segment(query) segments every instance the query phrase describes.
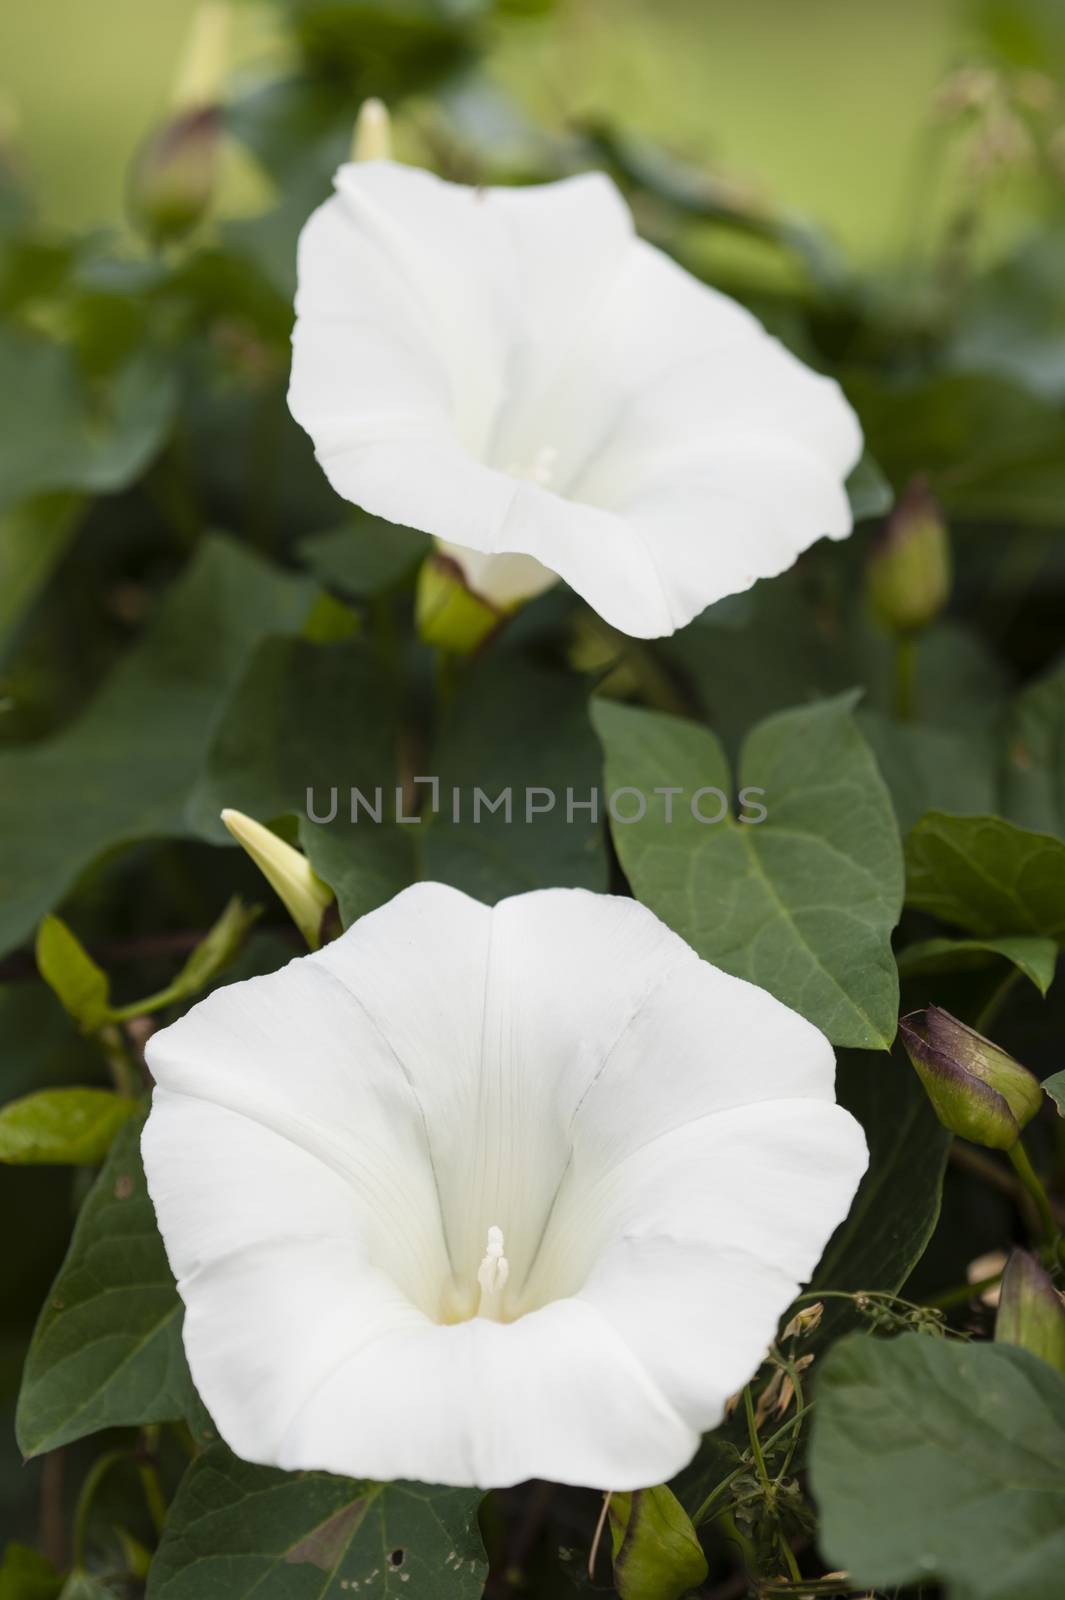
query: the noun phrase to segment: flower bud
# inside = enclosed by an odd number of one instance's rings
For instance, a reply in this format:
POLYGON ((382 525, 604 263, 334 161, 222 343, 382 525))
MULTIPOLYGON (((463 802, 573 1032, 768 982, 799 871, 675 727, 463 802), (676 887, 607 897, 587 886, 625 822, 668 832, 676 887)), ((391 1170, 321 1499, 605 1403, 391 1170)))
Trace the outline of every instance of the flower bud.
POLYGON ((1041 1264, 1027 1251, 1015 1249, 1010 1256, 1002 1281, 995 1325, 995 1341, 1023 1347, 1065 1374, 1065 1302, 1041 1264))
POLYGON ((333 892, 314 872, 305 856, 257 821, 232 808, 221 812, 222 821, 232 836, 245 850, 281 899, 311 949, 318 949, 322 943, 321 930, 323 917, 334 900, 333 892))
POLYGON ((940 614, 949 597, 951 586, 951 562, 949 536, 939 505, 922 478, 914 480, 887 522, 872 550, 867 571, 867 592, 872 609, 879 622, 893 633, 909 633, 926 627, 940 614))
POLYGON ((149 136, 136 155, 129 182, 129 208, 136 223, 154 243, 170 242, 187 234, 204 218, 213 197, 218 173, 222 133, 222 118, 218 107, 210 106, 183 113, 149 136))
POLYGON ((379 98, 369 98, 362 103, 356 119, 350 156, 353 161, 388 160, 392 159, 391 119, 387 107, 379 98))
POLYGON ((951 1131, 975 1143, 1005 1150, 1015 1144, 1022 1129, 1040 1108, 1044 1091, 1035 1076, 1000 1048, 940 1008, 930 1005, 924 1013, 916 1012, 900 1020, 899 1028, 907 1053, 923 1083, 939 1119, 951 1131))
POLYGON ((459 655, 472 654, 501 623, 502 613, 467 587, 459 564, 435 549, 424 560, 418 574, 416 590, 416 622, 419 635, 424 642, 459 655))
POLYGON ((129 208, 134 221, 154 243, 168 242, 184 236, 202 220, 212 200, 217 183, 222 147, 223 123, 220 102, 228 52, 230 9, 225 0, 201 0, 193 16, 187 45, 174 87, 172 118, 147 137, 134 159, 129 182, 129 208))

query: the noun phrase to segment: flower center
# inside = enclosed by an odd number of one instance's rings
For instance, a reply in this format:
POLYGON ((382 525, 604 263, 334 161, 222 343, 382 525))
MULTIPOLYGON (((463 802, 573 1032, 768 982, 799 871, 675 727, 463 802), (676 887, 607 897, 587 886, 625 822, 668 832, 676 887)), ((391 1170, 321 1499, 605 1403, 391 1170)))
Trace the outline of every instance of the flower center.
POLYGON ((480 1295, 476 1316, 502 1321, 502 1308, 503 1292, 509 1276, 509 1264, 504 1251, 504 1239, 502 1231, 497 1225, 489 1227, 485 1254, 477 1273, 480 1295))
POLYGON ((545 488, 550 486, 557 468, 559 452, 555 446, 543 445, 536 452, 531 461, 526 464, 513 463, 503 469, 509 476, 526 480, 545 488))

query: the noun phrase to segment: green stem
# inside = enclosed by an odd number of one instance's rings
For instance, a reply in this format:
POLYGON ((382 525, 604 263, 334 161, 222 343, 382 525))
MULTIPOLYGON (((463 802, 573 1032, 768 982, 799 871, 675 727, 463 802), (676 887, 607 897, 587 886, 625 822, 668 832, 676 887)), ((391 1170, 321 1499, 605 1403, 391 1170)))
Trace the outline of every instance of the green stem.
POLYGON ((109 1023, 101 1028, 97 1036, 104 1052, 114 1085, 118 1093, 128 1098, 137 1098, 141 1091, 141 1084, 121 1031, 117 1026, 109 1023))
POLYGON ((758 1434, 750 1383, 744 1387, 743 1395, 749 1438, 753 1457, 760 1480, 767 1497, 772 1494, 772 1487, 758 1434))
POLYGON ((985 1034, 1000 1011, 1005 1001, 1015 985, 1020 979, 1021 973, 1019 968, 1012 966, 995 988, 978 1014, 973 1026, 978 1033, 985 1034))
POLYGON ((1061 1254, 1061 1237, 1054 1218, 1049 1199, 1044 1186, 1034 1169, 1019 1137, 1007 1153, 1024 1188, 1033 1200, 1043 1229, 1045 1242, 1048 1248, 1061 1254))
POLYGON ((142 1433, 142 1446, 137 1463, 141 1484, 151 1519, 157 1535, 161 1535, 166 1520, 167 1506, 158 1469, 158 1448, 160 1433, 159 1424, 144 1426, 142 1433))
MULTIPOLYGON (((779 1360, 792 1384, 797 1411, 802 1413, 806 1408, 805 1397, 800 1375, 796 1366, 785 1357, 778 1355, 779 1360)), ((789 1471, 798 1443, 799 1435, 797 1430, 789 1442, 779 1473, 779 1477, 785 1477, 789 1471)))
MULTIPOLYGON (((743 1390, 744 1403, 751 1449, 761 1484, 767 1508, 771 1514, 774 1501, 774 1484, 769 1475, 757 1427, 750 1383, 743 1390)), ((782 1529, 777 1528, 777 1542, 792 1580, 801 1581, 801 1573, 793 1552, 782 1529)))
POLYGON ((76 1571, 84 1567, 88 1522, 93 1500, 101 1483, 111 1468, 127 1458, 125 1451, 115 1450, 101 1455, 94 1463, 85 1478, 76 1505, 73 1527, 73 1566, 76 1571))
POLYGON ((903 721, 913 720, 916 708, 916 656, 917 646, 916 637, 910 633, 899 635, 896 643, 895 662, 895 713, 898 720, 903 721))
MULTIPOLYGON (((706 1520, 711 1508, 728 1490, 733 1482, 747 1470, 745 1462, 719 1481, 691 1517, 693 1524, 697 1525, 706 1520)), ((803 1420, 812 1408, 811 1403, 794 1413, 792 1417, 771 1435, 765 1442, 765 1449, 770 1450, 787 1434, 803 1420)))

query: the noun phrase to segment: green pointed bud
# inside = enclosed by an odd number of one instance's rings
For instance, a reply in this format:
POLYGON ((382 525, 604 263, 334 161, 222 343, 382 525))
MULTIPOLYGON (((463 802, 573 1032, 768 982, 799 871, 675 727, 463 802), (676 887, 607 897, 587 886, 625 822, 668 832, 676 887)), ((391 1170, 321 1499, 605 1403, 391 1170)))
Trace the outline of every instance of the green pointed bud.
POLYGON ((1040 1263, 1026 1251, 1016 1248, 1011 1254, 1002 1279, 994 1336, 996 1341, 1019 1346, 1039 1357, 1065 1375, 1065 1301, 1040 1263))
POLYGON ((437 550, 425 557, 418 573, 415 605, 417 631, 424 642, 457 655, 471 654, 484 643, 500 624, 504 614, 467 587, 458 564, 437 550))
POLYGON ((232 23, 232 9, 230 0, 199 0, 193 13, 182 57, 173 87, 172 103, 176 111, 201 108, 220 101, 229 58, 232 23))
POLYGON ((949 534, 939 505, 922 478, 915 479, 885 524, 871 552, 867 572, 867 592, 874 615, 891 633, 906 634, 925 628, 940 614, 950 597, 952 574, 949 534))
POLYGON ((924 1013, 916 1012, 900 1020, 899 1031, 911 1061, 923 1083, 940 1121, 955 1134, 990 1148, 1008 1149, 1015 1144, 1023 1128, 1039 1109, 1044 1095, 1038 1079, 1006 1052, 937 1006, 929 1006, 924 1013))
POLYGON ((355 122, 350 159, 355 162, 392 160, 391 118, 387 107, 379 98, 369 98, 362 103, 355 122))
POLYGON ((333 892, 314 872, 305 856, 257 821, 232 808, 221 812, 221 819, 229 832, 248 854, 281 899, 311 949, 317 950, 322 942, 322 921, 334 900, 333 892))

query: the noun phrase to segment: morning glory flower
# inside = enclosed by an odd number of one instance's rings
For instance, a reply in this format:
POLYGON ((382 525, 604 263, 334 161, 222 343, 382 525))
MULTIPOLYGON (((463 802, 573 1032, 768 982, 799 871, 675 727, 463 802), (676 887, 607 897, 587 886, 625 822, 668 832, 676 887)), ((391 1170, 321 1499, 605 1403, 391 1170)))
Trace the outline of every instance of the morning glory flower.
POLYGON ((336 193, 309 219, 300 239, 290 408, 312 439, 322 467, 338 493, 379 517, 434 534, 461 568, 470 587, 503 610, 563 577, 610 625, 637 637, 668 635, 716 600, 784 570, 819 537, 843 538, 853 527, 844 481, 862 452, 859 424, 836 383, 807 369, 737 303, 701 283, 634 233, 629 210, 611 181, 597 173, 530 188, 468 188, 386 160, 343 165, 335 179, 336 193))
POLYGON ((156 1088, 142 1144, 149 1187, 185 1310, 184 1339, 193 1378, 223 1438, 241 1457, 260 1464, 490 1488, 534 1478, 623 1490, 657 1484, 681 1469, 759 1363, 783 1313, 847 1212, 867 1158, 860 1126, 833 1101, 834 1054, 819 1031, 763 991, 711 967, 636 901, 575 890, 529 892, 489 908, 448 887, 427 883, 410 888, 321 950, 271 975, 221 988, 148 1043, 156 1088))

